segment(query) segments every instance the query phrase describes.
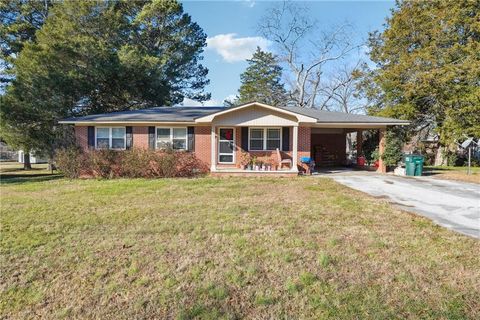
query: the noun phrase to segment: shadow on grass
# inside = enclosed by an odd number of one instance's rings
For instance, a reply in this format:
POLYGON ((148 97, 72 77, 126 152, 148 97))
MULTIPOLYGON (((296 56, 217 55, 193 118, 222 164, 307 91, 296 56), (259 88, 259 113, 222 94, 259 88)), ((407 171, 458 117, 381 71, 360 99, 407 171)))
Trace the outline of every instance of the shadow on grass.
POLYGON ((56 180, 64 177, 60 174, 43 173, 23 175, 15 174, 6 174, 2 173, 0 176, 0 185, 7 184, 20 184, 34 182, 40 182, 56 180))
POLYGON ((436 173, 449 172, 454 172, 456 171, 449 168, 438 167, 434 167, 424 166, 424 171, 428 171, 432 172, 439 171, 436 173))

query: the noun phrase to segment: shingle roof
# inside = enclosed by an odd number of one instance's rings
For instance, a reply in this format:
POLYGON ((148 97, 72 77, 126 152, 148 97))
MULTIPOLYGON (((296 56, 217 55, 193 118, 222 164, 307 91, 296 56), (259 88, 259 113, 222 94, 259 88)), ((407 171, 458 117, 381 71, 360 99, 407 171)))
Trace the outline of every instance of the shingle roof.
MULTIPOLYGON (((157 107, 145 109, 116 112, 92 115, 64 119, 59 123, 96 122, 189 122, 194 122, 196 118, 201 117, 228 109, 222 106, 206 107, 157 107)), ((378 117, 338 112, 333 112, 315 109, 295 107, 282 107, 281 109, 300 114, 317 119, 317 123, 369 123, 374 124, 379 123, 404 124, 409 122, 407 121, 390 118, 378 117)))
POLYGON ((156 107, 145 109, 134 110, 91 115, 80 117, 75 117, 64 119, 61 122, 122 122, 193 122, 196 118, 220 111, 225 109, 225 107, 218 106, 220 107, 156 107))
POLYGON ((408 121, 391 118, 371 116, 355 114, 339 112, 334 112, 316 109, 295 107, 284 107, 283 109, 287 110, 317 119, 318 123, 370 123, 398 123, 400 124, 404 123, 408 123, 408 121))

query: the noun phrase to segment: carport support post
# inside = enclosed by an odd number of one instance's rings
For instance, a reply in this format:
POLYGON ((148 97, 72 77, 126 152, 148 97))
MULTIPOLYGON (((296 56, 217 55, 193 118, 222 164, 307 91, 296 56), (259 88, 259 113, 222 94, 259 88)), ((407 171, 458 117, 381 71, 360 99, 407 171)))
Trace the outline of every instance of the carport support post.
POLYGON ((379 151, 379 158, 378 162, 379 166, 377 170, 377 172, 382 173, 386 173, 386 166, 383 160, 382 159, 385 149, 385 137, 386 129, 384 128, 380 129, 379 130, 379 147, 378 145, 379 151))
POLYGON ((356 147, 357 154, 357 158, 362 155, 363 139, 363 131, 361 130, 357 130, 356 147))

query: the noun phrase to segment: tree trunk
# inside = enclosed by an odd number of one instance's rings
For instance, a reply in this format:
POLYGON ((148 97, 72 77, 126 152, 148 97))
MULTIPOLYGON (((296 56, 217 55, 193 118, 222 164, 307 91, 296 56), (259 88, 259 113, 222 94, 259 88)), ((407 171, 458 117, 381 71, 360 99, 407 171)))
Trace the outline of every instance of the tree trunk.
POLYGON ((24 168, 22 169, 27 170, 31 170, 32 168, 30 160, 30 153, 28 152, 24 152, 24 168))
POLYGON ((353 145, 352 140, 351 133, 347 133, 346 136, 346 150, 347 154, 350 154, 353 148, 353 145))
POLYGON ((439 166, 443 165, 445 161, 445 157, 443 156, 444 152, 444 148, 442 146, 438 146, 437 150, 436 150, 434 162, 434 166, 439 166))
POLYGON ((48 166, 47 170, 51 171, 51 174, 53 174, 56 169, 54 162, 54 157, 53 155, 49 155, 48 162, 48 166))

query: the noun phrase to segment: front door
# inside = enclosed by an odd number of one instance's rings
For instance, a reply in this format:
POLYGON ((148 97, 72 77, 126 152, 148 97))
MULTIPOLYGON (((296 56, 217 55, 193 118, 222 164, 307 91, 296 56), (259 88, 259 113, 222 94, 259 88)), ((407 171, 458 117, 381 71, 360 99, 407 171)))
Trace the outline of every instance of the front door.
POLYGON ((234 152, 235 148, 235 139, 234 128, 219 128, 218 151, 218 162, 222 164, 231 164, 235 163, 235 156, 234 152))

